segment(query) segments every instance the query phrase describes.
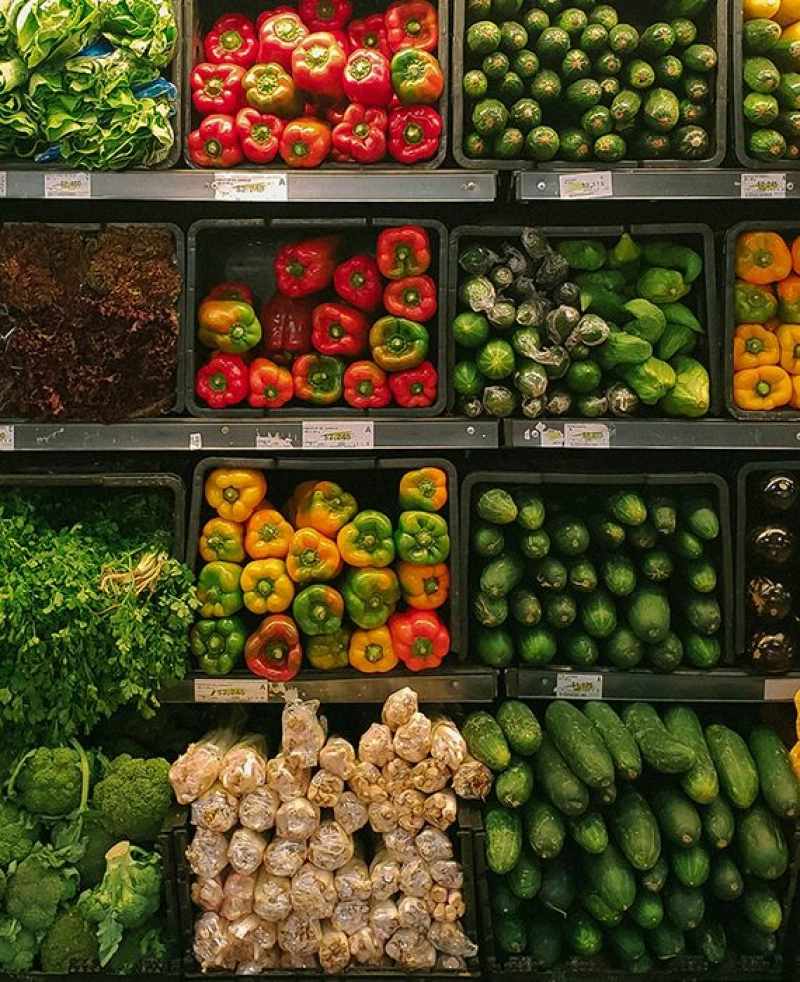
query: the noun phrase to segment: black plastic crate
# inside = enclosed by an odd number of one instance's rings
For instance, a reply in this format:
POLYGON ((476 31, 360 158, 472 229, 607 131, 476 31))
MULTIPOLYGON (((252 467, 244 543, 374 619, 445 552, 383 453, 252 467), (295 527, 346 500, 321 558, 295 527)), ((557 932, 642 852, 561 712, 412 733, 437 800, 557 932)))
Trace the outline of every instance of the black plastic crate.
POLYGON ((446 405, 449 382, 446 360, 448 328, 447 313, 447 231, 440 222, 428 219, 283 219, 203 220, 192 224, 188 233, 187 301, 182 362, 185 366, 186 404, 191 415, 249 419, 293 417, 320 418, 430 417, 442 414, 446 405), (256 313, 258 317, 260 305, 272 295, 275 287, 274 259, 278 250, 287 243, 307 237, 343 233, 351 247, 348 252, 354 256, 363 248, 369 251, 380 231, 406 224, 416 225, 426 229, 431 240, 432 261, 428 273, 437 283, 439 309, 430 323, 431 342, 428 355, 438 372, 437 400, 430 407, 410 408, 390 405, 383 409, 357 409, 342 401, 330 407, 314 406, 293 399, 283 409, 252 409, 246 403, 217 410, 197 402, 194 385, 195 373, 209 354, 197 339, 196 316, 202 299, 213 285, 224 280, 247 283, 257 296, 256 313))
MULTIPOLYGON (((721 650, 720 667, 730 666, 734 661, 733 599, 730 501, 727 483, 718 475, 709 473, 675 474, 570 473, 492 472, 484 471, 469 474, 461 486, 461 513, 460 534, 464 551, 461 561, 461 618, 460 637, 463 651, 470 651, 470 632, 475 630, 472 616, 470 599, 475 588, 470 572, 471 555, 470 548, 472 527, 476 520, 474 502, 479 491, 491 487, 524 489, 555 493, 560 507, 568 494, 574 495, 572 502, 582 506, 581 497, 593 491, 602 495, 623 489, 670 494, 684 489, 710 497, 719 516, 720 534, 711 544, 712 558, 717 574, 717 585, 713 593, 719 602, 722 623, 717 635, 721 650)), ((551 663, 531 666, 536 668, 576 670, 568 663, 560 660, 557 654, 551 663)), ((595 666, 613 672, 626 671, 602 661, 595 666)), ((713 678, 713 670, 692 669, 692 673, 713 678)), ((515 649, 514 666, 525 666, 515 649)), ((646 668, 646 664, 638 664, 635 671, 646 668)), ((637 589, 646 582, 640 576, 637 589)), ((670 593, 669 583, 661 585, 670 593)), ((548 509, 553 505, 545 502, 548 509)))
MULTIPOLYGON (((239 0, 233 5, 223 0, 185 0, 186 42, 183 47, 183 74, 188 81, 195 65, 205 60, 203 53, 203 37, 220 15, 230 13, 243 13, 254 22, 261 11, 277 7, 266 0, 239 0)), ((442 126, 438 151, 431 159, 412 165, 411 170, 432 169, 441 166, 446 156, 449 130, 450 74, 448 66, 449 52, 449 3, 445 0, 433 0, 438 12, 439 39, 437 48, 433 53, 441 66, 445 81, 445 87, 435 108, 441 116, 442 126)), ((342 172, 369 172, 376 169, 386 170, 409 171, 409 166, 395 161, 387 155, 386 159, 375 164, 338 163, 327 159, 322 166, 325 170, 336 170, 342 172)), ((200 123, 202 115, 195 110, 192 102, 191 91, 187 91, 183 103, 184 156, 187 167, 197 168, 190 158, 186 144, 189 135, 200 123)), ((270 170, 290 173, 297 168, 289 168, 278 155, 269 165, 261 165, 244 159, 237 167, 243 170, 256 171, 270 170)), ((376 7, 379 13, 385 10, 391 0, 379 0, 368 9, 371 14, 376 7)), ((289 4, 292 10, 296 9, 295 4, 289 4)))
MULTIPOLYGON (((709 374, 710 400, 708 412, 704 418, 719 415, 722 403, 720 376, 718 331, 719 311, 717 298, 715 254, 713 232, 707 224, 677 223, 665 225, 644 224, 589 226, 536 226, 552 243, 564 239, 586 238, 601 241, 608 247, 626 231, 635 239, 666 239, 695 249, 702 257, 704 271, 681 302, 691 308, 706 329, 705 334, 699 336, 698 348, 691 355, 705 366, 709 374)), ((459 253, 465 246, 474 242, 500 240, 516 243, 524 226, 469 225, 457 227, 450 232, 448 284, 448 325, 459 312, 458 293, 460 281, 468 275, 458 265, 459 253)), ((448 409, 452 409, 455 395, 452 389, 452 372, 457 359, 455 342, 448 331, 448 348, 450 388, 448 409)), ((657 406, 645 407, 633 417, 673 419, 659 413, 657 406)), ((558 419, 585 419, 568 413, 558 419)), ((609 413, 599 419, 614 419, 609 413)), ((544 415, 540 419, 555 418, 544 415)))
MULTIPOLYGON (((549 171, 602 170, 637 167, 653 169, 693 169, 719 166, 726 153, 726 115, 728 60, 728 19, 727 0, 714 0, 703 15, 698 40, 714 45, 718 58, 712 96, 708 101, 710 117, 706 122, 710 137, 709 156, 696 160, 683 160, 673 157, 654 160, 626 159, 611 163, 592 157, 579 163, 556 159, 541 164, 522 157, 511 160, 496 157, 470 158, 464 152, 464 139, 467 129, 468 104, 463 91, 463 78, 467 71, 465 45, 467 28, 466 15, 466 0, 454 0, 454 19, 451 81, 453 102, 452 153, 459 166, 470 169, 523 170, 544 169, 549 171)), ((632 23, 636 26, 665 20, 663 5, 656 0, 643 4, 627 0, 614 0, 613 7, 620 11, 620 22, 632 23), (641 16, 644 8, 648 16, 641 16)))

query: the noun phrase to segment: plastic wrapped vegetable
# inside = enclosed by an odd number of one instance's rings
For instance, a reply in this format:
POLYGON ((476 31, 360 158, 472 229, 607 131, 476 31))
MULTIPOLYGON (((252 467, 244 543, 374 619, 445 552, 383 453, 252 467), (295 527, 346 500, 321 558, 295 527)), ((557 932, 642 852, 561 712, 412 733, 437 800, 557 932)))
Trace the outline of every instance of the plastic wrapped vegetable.
POLYGON ((310 777, 310 769, 303 768, 296 759, 290 760, 281 753, 268 760, 266 776, 268 786, 277 793, 281 801, 285 802, 306 795, 310 777))
POLYGON ((349 781, 350 788, 364 804, 368 805, 374 801, 386 800, 388 796, 384 779, 379 769, 373 763, 361 762, 357 766, 353 775, 349 781))
POLYGON ((392 798, 396 797, 400 792, 412 786, 412 769, 410 764, 398 757, 395 757, 382 767, 381 772, 388 795, 392 798))
POLYGON ((267 749, 265 739, 259 735, 250 735, 240 741, 225 754, 220 765, 219 780, 227 791, 238 798, 264 785, 266 778, 266 769, 267 749))
POLYGON ((275 828, 277 835, 283 839, 294 842, 305 842, 319 826, 320 818, 320 808, 305 798, 297 798, 284 803, 278 808, 275 818, 275 828))
POLYGON ((419 970, 431 968, 436 964, 436 950, 431 942, 427 940, 415 931, 400 928, 386 944, 386 953, 402 967, 412 970, 419 970))
POLYGON ((306 860, 308 855, 308 848, 306 843, 292 842, 275 837, 269 844, 264 852, 263 863, 267 872, 277 877, 291 877, 298 871, 306 860))
POLYGON ((378 937, 384 941, 388 940, 400 927, 397 907, 393 899, 379 900, 373 900, 370 904, 369 923, 378 937))
POLYGON ((285 919, 291 911, 292 907, 291 896, 291 880, 287 877, 276 876, 272 875, 265 869, 261 869, 256 879, 253 897, 253 911, 266 922, 277 923, 285 919))
POLYGON ((253 901, 256 878, 252 875, 233 872, 229 874, 225 880, 223 892, 224 896, 223 902, 219 910, 220 915, 231 922, 251 914, 253 909, 253 901))
POLYGON ((382 767, 395 757, 395 752, 392 740, 392 733, 388 726, 374 722, 361 737, 359 741, 358 756, 361 761, 373 764, 377 767, 382 767))
POLYGON ((261 834, 250 829, 239 827, 231 833, 228 846, 228 861, 233 869, 239 873, 252 873, 256 871, 261 863, 267 845, 266 840, 261 834))
POLYGON ((315 700, 288 702, 282 713, 282 753, 304 768, 317 767, 320 752, 325 743, 326 733, 318 717, 319 702, 315 700))
POLYGON ((218 912, 222 904, 224 897, 223 885, 220 878, 218 876, 210 878, 197 877, 192 883, 191 890, 191 898, 194 905, 206 911, 218 912))
POLYGON ((432 914, 433 920, 448 923, 454 923, 458 921, 464 916, 466 909, 462 891, 458 889, 448 889, 438 884, 432 888, 432 901, 433 905, 432 914))
POLYGON ((425 821, 443 831, 455 822, 457 818, 457 803, 455 795, 449 790, 444 790, 435 793, 426 799, 424 810, 425 821))
POLYGON ((338 901, 331 918, 331 922, 337 929, 341 930, 349 937, 353 935, 368 925, 369 915, 369 904, 366 899, 355 898, 338 901))
POLYGON ((200 916, 195 923, 193 946, 193 954, 203 971, 218 969, 230 971, 235 970, 236 965, 235 954, 232 950, 227 928, 227 922, 216 913, 208 912, 200 916))
POLYGON ((383 834, 383 838, 384 846, 389 856, 396 859, 402 863, 415 855, 415 832, 409 830, 399 827, 383 834))
POLYGON ((377 899, 386 899, 392 896, 400 890, 400 880, 401 864, 384 850, 377 853, 371 863, 369 869, 372 886, 372 896, 377 899))
POLYGON ((608 408, 612 415, 622 417, 635 415, 637 409, 639 405, 639 398, 631 387, 622 382, 618 382, 609 387, 606 393, 608 408))
POLYGON ((341 737, 333 736, 328 738, 325 745, 321 750, 319 756, 319 764, 322 769, 346 781, 353 775, 357 763, 355 750, 349 742, 341 737))
POLYGON ((437 949, 446 954, 458 956, 465 958, 472 958, 477 954, 478 946, 467 937, 460 925, 452 923, 435 922, 428 933, 428 938, 437 949))
POLYGON ((447 765, 430 757, 424 760, 414 767, 410 778, 415 789, 427 795, 443 789, 450 783, 451 773, 447 765))
POLYGON ((452 844, 446 833, 432 826, 427 826, 416 836, 415 843, 416 848, 422 858, 429 863, 450 860, 453 856, 452 844))
POLYGON ((433 723, 431 738, 431 757, 449 767, 452 771, 456 771, 466 759, 467 753, 466 743, 459 729, 452 720, 445 718, 436 718, 433 723))
POLYGON ((217 832, 228 832, 237 824, 239 800, 224 789, 221 783, 218 782, 196 799, 191 806, 191 824, 217 832))
POLYGON ((416 856, 404 862, 400 870, 400 891, 408 895, 424 898, 429 896, 434 884, 428 864, 420 857, 416 856))
POLYGON ((442 859, 429 862, 431 875, 435 883, 445 887, 449 890, 458 889, 460 890, 463 886, 463 871, 459 863, 452 859, 442 859))
POLYGON ((325 921, 322 926, 322 936, 318 955, 321 968, 328 973, 339 973, 346 969, 350 961, 350 951, 348 937, 344 932, 333 927, 330 921, 325 921))
POLYGON ((294 911, 278 926, 278 943, 281 949, 288 954, 301 956, 314 954, 318 951, 322 938, 322 928, 319 920, 298 912, 294 911))
POLYGON ((312 778, 308 790, 308 800, 320 808, 334 808, 344 789, 344 781, 340 777, 320 769, 312 778))
POLYGON ((387 832, 397 827, 398 823, 398 809, 392 800, 385 800, 387 801, 375 802, 369 805, 368 812, 369 824, 373 831, 377 833, 382 833, 387 832))
POLYGON ((416 931, 422 935, 426 935, 431 925, 432 921, 427 902, 422 898, 406 896, 402 896, 397 903, 399 927, 416 931))
POLYGON ((408 789, 400 794, 396 800, 397 812, 397 824, 402 828, 411 833, 419 832, 425 824, 425 813, 426 795, 415 789, 408 789))
POLYGON ((353 791, 343 791, 333 808, 333 814, 335 819, 348 834, 352 834, 367 824, 368 820, 367 806, 363 803, 353 791))
POLYGON ((281 802, 276 792, 271 788, 265 785, 243 796, 239 801, 238 818, 240 825, 261 832, 274 828, 275 816, 281 802))
POLYGON ((278 967, 292 971, 298 970, 306 972, 311 972, 319 969, 319 963, 316 954, 298 954, 282 952, 279 959, 278 967))
POLYGON ((322 822, 310 838, 308 846, 308 860, 321 869, 334 871, 343 866, 353 858, 354 852, 354 844, 352 838, 336 820, 327 820, 322 822))
POLYGON ((384 950, 383 943, 376 935, 372 928, 365 926, 349 938, 351 956, 360 965, 378 965, 383 957, 384 950))
POLYGON ((660 406, 668 416, 695 418, 705 415, 708 411, 710 403, 710 384, 708 372, 701 363, 687 356, 678 355, 671 362, 675 372, 675 381, 673 386, 661 399, 660 406))
POLYGON ((236 735, 228 730, 217 730, 207 735, 203 740, 189 745, 187 749, 170 767, 169 776, 178 804, 189 804, 212 787, 218 778, 221 764, 225 754, 236 742, 236 735))
POLYGON ((334 882, 337 893, 341 900, 369 900, 372 894, 372 886, 368 869, 362 858, 354 858, 334 872, 334 882))
POLYGON ((431 747, 432 725, 430 719, 420 712, 416 712, 407 723, 397 728, 394 734, 394 749, 399 757, 412 763, 418 763, 429 756, 431 747))
POLYGON ((291 883, 291 898, 293 910, 321 920, 327 919, 332 916, 337 900, 333 875, 330 871, 322 870, 311 863, 306 863, 293 877, 291 883))
POLYGON ((186 852, 186 858, 192 871, 196 876, 208 879, 218 876, 228 864, 228 839, 226 835, 198 827, 186 852))
POLYGON ((468 800, 484 800, 492 789, 493 778, 490 769, 480 762, 468 756, 453 776, 452 787, 458 796, 468 800))

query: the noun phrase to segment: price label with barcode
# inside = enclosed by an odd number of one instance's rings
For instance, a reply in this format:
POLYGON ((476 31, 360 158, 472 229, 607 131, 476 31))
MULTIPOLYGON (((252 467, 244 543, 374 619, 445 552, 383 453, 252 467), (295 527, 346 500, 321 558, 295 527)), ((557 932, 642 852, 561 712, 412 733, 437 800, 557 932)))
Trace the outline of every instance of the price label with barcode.
POLYGON ((258 703, 268 703, 274 696, 271 683, 259 680, 197 679, 194 682, 194 701, 200 703, 237 703, 241 704, 258 703))
POLYGON ((288 197, 288 177, 284 174, 216 173, 213 182, 214 196, 216 200, 229 201, 286 201, 288 197))
POLYGON ((786 173, 741 173, 741 198, 785 198, 787 189, 786 173))
POLYGON ((256 433, 255 442, 256 449, 262 450, 275 449, 293 449, 295 444, 290 434, 278 432, 264 434, 256 433))
POLYGON ((189 450, 198 450, 202 449, 202 437, 201 433, 194 432, 189 434, 189 450))
POLYGON ((7 197, 7 173, 4 171, 0 171, 0 197, 7 197))
POLYGON ((44 198, 91 198, 91 175, 85 172, 76 172, 74 173, 44 173, 44 198))
POLYGON ((560 174, 559 179, 559 193, 561 198, 568 199, 608 197, 613 196, 613 186, 612 175, 610 171, 606 172, 587 172, 572 174, 560 174))
POLYGON ((15 448, 15 427, 12 425, 2 425, 0 428, 0 452, 5 451, 13 451, 15 448))
POLYGON ((564 423, 564 446, 570 448, 584 449, 603 448, 610 448, 610 433, 608 425, 597 423, 564 423))
POLYGON ((372 449, 374 445, 374 425, 373 421, 348 422, 344 423, 333 421, 304 421, 302 425, 302 444, 304 449, 372 449))
POLYGON ((555 694, 556 698, 575 699, 601 699, 603 692, 603 676, 599 674, 575 673, 559 673, 556 679, 555 694))

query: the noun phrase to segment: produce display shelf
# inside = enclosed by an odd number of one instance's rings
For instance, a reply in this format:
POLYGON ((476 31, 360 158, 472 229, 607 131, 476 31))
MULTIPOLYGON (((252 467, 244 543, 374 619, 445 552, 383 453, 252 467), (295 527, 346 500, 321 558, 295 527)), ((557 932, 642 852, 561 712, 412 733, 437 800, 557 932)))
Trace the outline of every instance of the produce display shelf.
POLYGON ((420 703, 490 703, 498 694, 498 673, 491 668, 471 665, 447 666, 427 674, 396 670, 385 674, 367 675, 347 670, 340 672, 303 671, 302 675, 286 683, 275 683, 244 673, 218 678, 196 675, 176 683, 159 693, 161 703, 270 703, 283 704, 288 689, 295 689, 304 699, 317 699, 324 703, 381 703, 394 691, 410 684, 418 694, 420 703))
POLYGON ((340 421, 328 419, 311 424, 288 419, 240 422, 164 418, 150 421, 111 425, 70 423, 34 423, 0 424, 0 451, 76 451, 239 450, 494 449, 499 446, 499 427, 497 420, 472 420, 461 418, 426 420, 423 425, 413 420, 356 420, 349 418, 340 421))
POLYGON ((156 172, 134 171, 122 173, 55 172, 40 170, 0 170, 0 195, 9 198, 156 200, 278 202, 406 202, 411 201, 446 202, 490 202, 496 200, 497 176, 495 172, 468 172, 456 170, 416 171, 369 170, 334 172, 269 172, 178 170, 156 172))
POLYGON ((754 675, 739 669, 727 668, 708 671, 679 670, 668 674, 658 674, 645 670, 622 671, 599 667, 582 670, 519 666, 506 669, 504 675, 505 694, 509 697, 538 698, 560 697, 574 699, 586 698, 610 700, 684 701, 693 703, 744 702, 791 702, 800 687, 800 673, 795 672, 785 676, 769 677, 754 675))

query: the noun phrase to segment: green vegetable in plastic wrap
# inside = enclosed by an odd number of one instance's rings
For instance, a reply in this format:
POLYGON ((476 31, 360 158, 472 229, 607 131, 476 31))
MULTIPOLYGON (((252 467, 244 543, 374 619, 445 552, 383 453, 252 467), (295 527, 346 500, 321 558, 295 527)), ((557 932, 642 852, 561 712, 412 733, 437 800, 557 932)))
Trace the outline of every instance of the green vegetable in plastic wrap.
POLYGON ((694 359, 684 356, 677 356, 672 362, 676 375, 675 384, 661 400, 660 405, 667 415, 693 418, 705 415, 708 411, 710 403, 710 385, 708 372, 702 364, 694 359))
POLYGON ((677 374, 670 364, 654 357, 650 357, 640 364, 619 366, 617 370, 620 375, 630 386, 645 405, 654 405, 665 396, 675 383, 677 374))

